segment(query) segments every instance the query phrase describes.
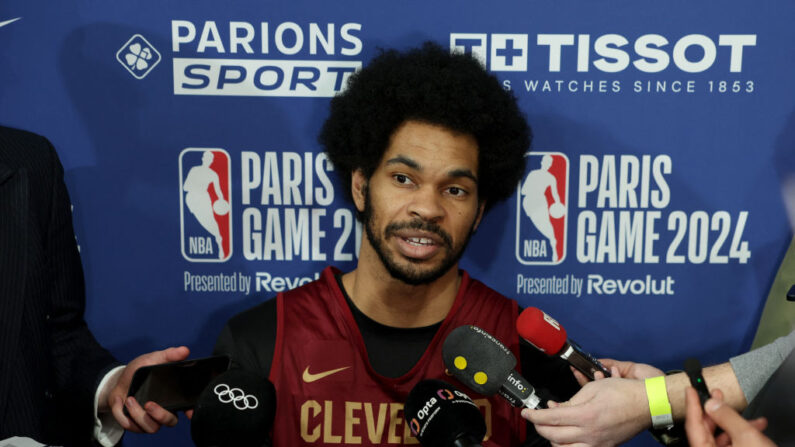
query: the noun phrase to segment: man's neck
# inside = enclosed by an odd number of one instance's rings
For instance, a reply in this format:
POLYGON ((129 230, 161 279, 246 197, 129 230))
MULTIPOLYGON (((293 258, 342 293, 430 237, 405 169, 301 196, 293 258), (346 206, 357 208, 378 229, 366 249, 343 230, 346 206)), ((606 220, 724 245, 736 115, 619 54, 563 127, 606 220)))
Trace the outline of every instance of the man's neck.
POLYGON ((391 276, 375 253, 366 249, 363 243, 357 268, 342 277, 344 287, 357 308, 370 318, 387 326, 408 328, 428 326, 440 322, 446 317, 454 302, 458 292, 460 281, 457 265, 454 266, 440 278, 430 283, 416 286, 407 284, 391 276))

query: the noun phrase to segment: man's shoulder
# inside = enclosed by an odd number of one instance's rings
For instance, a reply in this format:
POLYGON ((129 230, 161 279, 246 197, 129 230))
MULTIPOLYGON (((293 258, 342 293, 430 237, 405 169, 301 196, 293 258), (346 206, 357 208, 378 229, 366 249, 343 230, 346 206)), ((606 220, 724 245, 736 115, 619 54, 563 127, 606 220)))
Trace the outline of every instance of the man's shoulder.
POLYGON ((34 167, 40 165, 42 161, 52 157, 52 146, 46 138, 37 134, 23 130, 0 126, 0 162, 10 168, 16 169, 34 167))
POLYGON ((334 275, 341 271, 333 267, 326 267, 322 273, 318 274, 316 279, 297 286, 289 290, 283 291, 264 301, 233 316, 229 321, 229 325, 232 330, 236 332, 241 330, 246 331, 255 329, 262 326, 264 322, 276 322, 278 301, 280 294, 285 299, 295 300, 303 298, 314 299, 325 299, 326 295, 322 292, 329 287, 335 287, 336 281, 334 275))
POLYGON ((515 300, 506 296, 477 279, 470 276, 467 271, 461 269, 462 275, 462 285, 468 295, 474 295, 485 298, 497 300, 504 300, 515 301, 515 300))

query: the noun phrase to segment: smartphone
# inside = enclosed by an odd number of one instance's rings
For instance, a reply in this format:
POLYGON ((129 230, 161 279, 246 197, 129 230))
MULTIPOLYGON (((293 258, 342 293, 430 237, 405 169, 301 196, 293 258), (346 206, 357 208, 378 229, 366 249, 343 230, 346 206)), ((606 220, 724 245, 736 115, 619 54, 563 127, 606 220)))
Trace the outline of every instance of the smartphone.
MULTIPOLYGON (((127 396, 133 396, 142 407, 148 401, 155 402, 167 410, 172 412, 185 410, 193 408, 199 396, 203 390, 212 379, 229 369, 230 365, 230 358, 226 355, 222 355, 196 359, 192 359, 142 367, 134 373, 127 396)), ((128 410, 124 407, 125 415, 128 410)))

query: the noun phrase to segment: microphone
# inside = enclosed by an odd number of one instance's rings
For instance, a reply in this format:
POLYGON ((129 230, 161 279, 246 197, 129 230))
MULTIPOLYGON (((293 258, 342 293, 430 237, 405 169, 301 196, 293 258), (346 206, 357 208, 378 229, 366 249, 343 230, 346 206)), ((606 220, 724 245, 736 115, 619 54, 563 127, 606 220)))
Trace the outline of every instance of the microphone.
POLYGON ((276 406, 276 397, 274 385, 267 379, 251 372, 240 370, 229 370, 216 377, 207 385, 198 398, 191 421, 191 437, 196 447, 234 447, 245 446, 258 447, 270 445, 269 433, 273 424, 276 406))
POLYGON ((440 380, 423 380, 416 384, 408 395, 404 408, 404 417, 413 434, 419 441, 422 446, 431 447, 480 447, 487 430, 483 416, 477 406, 468 395, 460 391, 450 384, 440 380))
POLYGON ((536 307, 527 307, 520 315, 517 321, 517 331, 523 339, 548 355, 553 356, 558 356, 580 371, 590 379, 594 381, 594 372, 601 371, 606 378, 611 376, 610 371, 594 357, 585 351, 576 343, 568 338, 565 330, 557 321, 536 307))
POLYGON ((476 326, 460 326, 452 331, 443 343, 442 352, 444 363, 449 373, 477 393, 488 396, 500 394, 513 406, 535 409, 544 407, 540 397, 535 394, 535 389, 514 369, 517 361, 511 351, 489 333, 476 326))

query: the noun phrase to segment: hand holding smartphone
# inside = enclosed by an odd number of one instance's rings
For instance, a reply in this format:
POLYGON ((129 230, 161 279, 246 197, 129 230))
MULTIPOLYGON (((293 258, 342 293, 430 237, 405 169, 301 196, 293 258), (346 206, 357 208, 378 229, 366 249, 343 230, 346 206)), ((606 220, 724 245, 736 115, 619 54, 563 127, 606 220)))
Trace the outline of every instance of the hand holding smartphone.
MULTIPOLYGON (((132 396, 142 405, 151 400, 170 412, 187 410, 193 407, 202 391, 211 380, 229 369, 230 363, 230 356, 222 355, 196 359, 189 359, 181 361, 141 367, 135 371, 128 392, 128 396, 132 396)), ((127 416, 127 410, 125 406, 124 411, 127 416)))

